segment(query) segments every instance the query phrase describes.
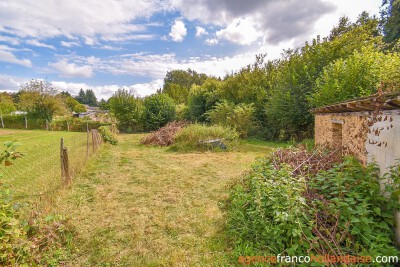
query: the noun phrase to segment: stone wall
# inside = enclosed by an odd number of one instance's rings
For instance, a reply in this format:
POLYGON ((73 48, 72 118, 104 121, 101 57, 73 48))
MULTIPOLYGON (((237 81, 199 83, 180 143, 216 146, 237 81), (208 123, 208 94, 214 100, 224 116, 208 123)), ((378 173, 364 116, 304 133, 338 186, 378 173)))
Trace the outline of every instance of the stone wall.
POLYGON ((315 141, 316 145, 322 145, 340 149, 344 155, 354 155, 365 165, 367 161, 367 156, 365 144, 367 137, 368 130, 367 125, 367 119, 368 113, 355 112, 353 113, 344 113, 322 114, 315 114, 315 141), (341 136, 339 132, 341 129, 341 136))

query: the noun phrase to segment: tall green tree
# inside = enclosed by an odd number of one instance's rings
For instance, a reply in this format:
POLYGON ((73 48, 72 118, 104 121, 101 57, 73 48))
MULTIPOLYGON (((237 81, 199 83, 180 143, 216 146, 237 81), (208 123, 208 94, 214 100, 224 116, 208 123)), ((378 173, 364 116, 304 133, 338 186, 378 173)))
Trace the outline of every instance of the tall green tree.
POLYGON ((110 110, 113 115, 117 120, 117 125, 119 130, 123 132, 132 132, 143 129, 142 120, 141 120, 143 112, 143 104, 141 99, 136 98, 125 89, 120 89, 114 93, 114 94, 109 100, 110 110))
POLYGON ((207 75, 202 73, 198 73, 193 70, 190 69, 186 70, 176 70, 168 71, 164 79, 164 83, 163 87, 162 92, 168 95, 178 104, 187 103, 188 97, 189 92, 192 85, 199 85, 203 84, 208 77, 207 75))
POLYGON ((156 130, 162 127, 172 120, 174 120, 176 115, 175 110, 175 104, 172 98, 165 94, 154 94, 149 96, 144 99, 144 110, 143 119, 144 125, 146 130, 156 130))
POLYGON ((400 0, 383 0, 381 10, 381 23, 384 36, 384 41, 388 43, 392 46, 396 44, 400 38, 400 0))

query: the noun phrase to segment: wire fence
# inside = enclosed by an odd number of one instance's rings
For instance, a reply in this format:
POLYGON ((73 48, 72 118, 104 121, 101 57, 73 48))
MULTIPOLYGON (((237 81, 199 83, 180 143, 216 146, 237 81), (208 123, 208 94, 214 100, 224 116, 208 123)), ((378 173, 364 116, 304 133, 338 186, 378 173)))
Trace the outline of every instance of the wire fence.
POLYGON ((33 198, 48 194, 54 193, 64 185, 70 182, 83 168, 85 164, 94 153, 98 150, 102 143, 102 139, 97 130, 93 129, 86 133, 71 133, 65 138, 47 138, 35 140, 34 144, 18 147, 18 151, 24 153, 24 156, 14 161, 11 166, 0 166, 0 172, 3 176, 5 183, 10 185, 16 198, 33 198))

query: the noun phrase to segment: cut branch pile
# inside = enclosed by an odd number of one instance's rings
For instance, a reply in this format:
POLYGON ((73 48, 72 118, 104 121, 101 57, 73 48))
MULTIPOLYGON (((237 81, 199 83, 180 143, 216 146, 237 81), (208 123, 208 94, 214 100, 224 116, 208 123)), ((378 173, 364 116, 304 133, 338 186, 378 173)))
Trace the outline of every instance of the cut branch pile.
POLYGON ((187 125, 189 123, 186 121, 173 121, 156 131, 148 135, 141 140, 141 143, 147 145, 168 146, 172 145, 174 141, 175 135, 187 125))
POLYGON ((332 168, 335 163, 340 162, 341 155, 338 149, 330 151, 323 147, 317 148, 316 147, 314 151, 310 152, 303 147, 297 147, 299 148, 287 149, 279 149, 275 152, 273 157, 273 161, 275 168, 280 169, 280 165, 283 163, 289 165, 293 170, 292 175, 296 176, 300 175, 305 176, 310 175, 314 175, 320 171, 325 170, 332 168))

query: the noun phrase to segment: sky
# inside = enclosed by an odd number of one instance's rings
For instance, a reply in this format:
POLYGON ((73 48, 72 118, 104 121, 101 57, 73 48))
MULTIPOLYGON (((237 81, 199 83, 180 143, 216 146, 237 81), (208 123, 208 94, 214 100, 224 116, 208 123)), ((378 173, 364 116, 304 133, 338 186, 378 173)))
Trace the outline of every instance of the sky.
POLYGON ((98 99, 108 99, 118 88, 124 88, 141 97, 154 93, 163 86, 163 79, 168 71, 176 69, 190 69, 210 75, 222 77, 254 62, 257 54, 266 53, 268 59, 279 58, 283 49, 298 47, 318 36, 325 37, 342 16, 348 16, 353 22, 363 10, 379 16, 380 0, 217 0, 36 0, 0 0, 0 91, 18 91, 22 85, 32 79, 48 80, 55 88, 76 95, 80 89, 93 89, 98 99))

